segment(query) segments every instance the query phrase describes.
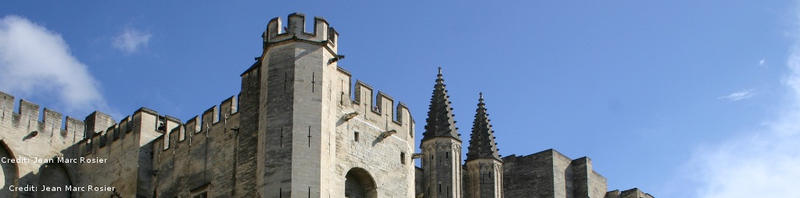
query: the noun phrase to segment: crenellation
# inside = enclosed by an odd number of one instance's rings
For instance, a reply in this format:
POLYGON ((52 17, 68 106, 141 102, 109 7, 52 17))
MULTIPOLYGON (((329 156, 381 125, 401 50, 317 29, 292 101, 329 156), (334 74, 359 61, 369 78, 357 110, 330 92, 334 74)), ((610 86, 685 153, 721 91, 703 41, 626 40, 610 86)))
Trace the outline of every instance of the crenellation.
POLYGON ((377 96, 375 109, 380 113, 382 117, 386 117, 391 119, 393 121, 395 118, 394 111, 393 106, 394 108, 394 99, 388 95, 381 91, 378 91, 377 96))
MULTIPOLYGON (((182 123, 181 120, 173 116, 168 115, 164 115, 164 117, 168 123, 172 123, 173 124, 177 123, 178 124, 182 123)), ((172 127, 168 127, 168 129, 170 129, 174 128, 174 126, 172 127)))
POLYGON ((197 124, 200 122, 198 116, 195 116, 191 118, 184 124, 185 132, 187 135, 184 135, 183 139, 187 138, 187 136, 191 136, 192 134, 200 132, 200 126, 197 124))
POLYGON ((395 108, 395 113, 396 117, 393 120, 395 123, 400 125, 405 126, 408 124, 408 120, 403 120, 408 118, 410 116, 410 112, 405 104, 401 102, 398 102, 397 106, 395 108))
POLYGON ((202 115, 202 123, 201 130, 204 132, 208 131, 211 127, 219 121, 219 110, 217 106, 215 105, 205 111, 202 115))
POLYGON ((153 140, 158 137, 164 134, 163 130, 159 130, 159 125, 162 118, 156 111, 143 107, 133 113, 132 117, 132 121, 135 125, 134 132, 137 133, 136 137, 138 137, 138 145, 141 146, 149 144, 153 140))
MULTIPOLYGON (((182 127, 182 123, 181 120, 175 117, 167 115, 164 115, 165 125, 163 132, 165 132, 165 134, 167 134, 166 132, 170 132, 176 128, 178 128, 182 127)), ((165 138, 169 138, 169 136, 165 137, 165 138)))
POLYGON ((268 23, 266 32, 264 40, 265 43, 269 42, 273 38, 274 38, 278 35, 284 33, 282 27, 283 27, 281 19, 278 17, 276 17, 271 19, 268 23))
POLYGON ((52 110, 48 108, 44 108, 44 114, 42 122, 44 130, 43 131, 46 135, 55 136, 57 135, 63 138, 66 134, 62 132, 62 128, 63 118, 61 113, 52 110))
POLYGON ((72 142, 77 142, 83 139, 84 135, 85 125, 83 121, 74 118, 67 115, 66 120, 65 127, 66 133, 68 137, 71 136, 72 140, 72 142))
POLYGON ((232 115, 236 113, 238 109, 238 101, 236 97, 237 96, 231 96, 223 101, 219 106, 221 111, 220 112, 220 118, 224 120, 229 119, 232 115))
POLYGON ((329 25, 327 21, 324 18, 320 17, 314 17, 314 35, 316 40, 325 40, 329 39, 328 35, 329 29, 329 25))
POLYGON ((306 31, 305 26, 305 15, 301 13, 293 13, 288 16, 287 25, 288 26, 284 27, 280 18, 279 17, 273 18, 268 22, 266 31, 262 34, 264 42, 264 48, 268 47, 271 44, 286 41, 305 41, 320 44, 326 46, 331 52, 335 53, 336 49, 335 45, 338 38, 338 34, 333 27, 330 27, 329 23, 324 18, 316 17, 314 19, 313 31, 306 31))
POLYGON ((339 34, 338 33, 333 27, 329 27, 328 30, 328 39, 329 43, 335 47, 337 43, 339 34))
POLYGON ((398 102, 398 104, 396 108, 397 114, 396 112, 397 118, 393 120, 404 126, 410 126, 411 123, 413 123, 413 119, 412 119, 410 111, 408 107, 405 103, 401 102, 398 102))
POLYGON ((42 117, 42 122, 44 125, 44 133, 48 134, 52 136, 56 136, 57 135, 63 138, 66 134, 67 133, 62 133, 63 128, 62 127, 64 122, 64 118, 62 114, 60 113, 47 108, 44 108, 44 117, 42 117))
POLYGON ((165 135, 162 138, 163 150, 167 150, 178 145, 179 137, 183 130, 183 125, 176 127, 171 130, 165 135))
POLYGON ((18 121, 18 126, 22 127, 26 127, 30 130, 37 130, 38 126, 39 114, 39 105, 35 104, 23 99, 20 99, 19 112, 20 118, 18 121))
POLYGON ((304 33, 306 33, 305 30, 305 15, 301 13, 293 13, 288 16, 288 20, 287 29, 289 34, 294 34, 294 36, 298 36, 304 33))
POLYGON ((13 110, 14 106, 14 96, 11 95, 4 92, 0 91, 0 122, 4 122, 6 120, 11 118, 14 112, 13 110))
POLYGON ((89 115, 85 118, 84 123, 86 124, 84 137, 90 137, 94 135, 94 133, 99 133, 111 126, 115 124, 115 122, 110 115, 97 111, 95 111, 89 115))
POLYGON ((356 81, 354 96, 353 100, 353 104, 356 104, 362 106, 368 107, 372 107, 372 91, 372 87, 365 83, 359 80, 356 81))

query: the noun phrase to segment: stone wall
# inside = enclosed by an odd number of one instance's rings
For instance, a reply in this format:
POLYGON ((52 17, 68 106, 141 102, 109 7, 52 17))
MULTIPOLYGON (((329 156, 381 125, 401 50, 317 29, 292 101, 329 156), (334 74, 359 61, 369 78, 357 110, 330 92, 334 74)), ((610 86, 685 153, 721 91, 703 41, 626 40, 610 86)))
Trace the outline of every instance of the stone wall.
POLYGON ((606 197, 606 179, 593 170, 591 160, 585 157, 572 160, 564 155, 552 149, 525 156, 520 156, 512 155, 503 158, 504 178, 504 183, 503 188, 505 197, 509 198, 520 197, 543 197, 566 198, 601 197, 606 197))
POLYGON ((503 185, 504 196, 507 198, 526 197, 555 197, 554 187, 553 154, 554 150, 547 150, 541 152, 525 156, 520 156, 512 155, 503 157, 503 185))

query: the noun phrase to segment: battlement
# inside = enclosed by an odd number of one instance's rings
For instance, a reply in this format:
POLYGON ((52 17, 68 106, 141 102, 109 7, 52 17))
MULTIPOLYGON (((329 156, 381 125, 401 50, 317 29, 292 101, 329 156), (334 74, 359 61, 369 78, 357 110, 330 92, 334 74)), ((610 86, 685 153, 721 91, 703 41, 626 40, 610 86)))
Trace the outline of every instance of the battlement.
MULTIPOLYGON (((410 111, 404 103, 400 102, 396 105, 394 99, 386 93, 378 90, 376 95, 373 87, 363 81, 357 80, 354 86, 355 92, 349 93, 347 94, 352 96, 351 104, 363 117, 367 118, 371 116, 376 116, 384 118, 382 119, 375 119, 379 121, 384 120, 399 126, 409 126, 413 120, 411 117, 410 111)), ((340 70, 340 71, 347 72, 342 70, 340 70)))
POLYGON ((37 139, 48 138, 46 141, 53 143, 57 143, 61 145, 70 144, 83 139, 85 128, 90 126, 85 125, 84 122, 68 116, 65 121, 63 114, 48 108, 41 109, 39 105, 20 98, 18 108, 16 112, 14 110, 14 96, 0 91, 0 124, 8 126, 13 130, 4 133, 16 132, 25 134, 11 134, 22 137, 23 141, 33 141, 37 139))
POLYGON ((287 16, 288 22, 287 26, 283 26, 282 21, 278 16, 269 21, 266 29, 262 36, 263 36, 265 50, 268 46, 285 41, 292 40, 300 40, 323 44, 335 50, 338 38, 338 34, 334 28, 330 27, 327 21, 320 17, 315 17, 312 32, 306 32, 305 15, 301 13, 293 13, 287 16))
POLYGON ((155 140, 155 145, 162 146, 162 150, 168 150, 171 148, 178 147, 182 144, 191 144, 192 141, 199 141, 194 137, 207 137, 219 135, 219 132, 228 132, 238 130, 238 122, 234 123, 229 123, 238 112, 238 101, 236 96, 232 96, 220 102, 220 105, 215 105, 207 109, 199 116, 195 116, 189 119, 184 123, 177 122, 173 127, 168 127, 168 130, 164 131, 164 134, 155 140), (191 141, 184 141, 188 139, 191 139, 191 141))

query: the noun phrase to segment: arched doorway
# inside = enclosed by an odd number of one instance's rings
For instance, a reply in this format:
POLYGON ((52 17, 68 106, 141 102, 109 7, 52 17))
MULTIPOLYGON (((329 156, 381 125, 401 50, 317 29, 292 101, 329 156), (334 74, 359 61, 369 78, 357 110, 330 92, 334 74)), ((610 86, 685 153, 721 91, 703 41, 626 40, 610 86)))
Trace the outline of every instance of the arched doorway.
MULTIPOLYGON (((50 163, 43 165, 40 169, 39 184, 52 187, 60 187, 62 188, 67 185, 71 185, 72 183, 66 169, 63 164, 55 163, 50 163)), ((71 192, 64 189, 60 191, 39 191, 38 196, 39 197, 67 198, 71 197, 71 192)))
MULTIPOLYGON (((0 163, 0 186, 5 190, 0 190, 0 197, 13 197, 13 193, 6 189, 8 189, 10 185, 15 185, 16 180, 18 177, 18 171, 16 163, 0 163)), ((4 142, 0 141, 0 158, 15 159, 12 153, 5 144, 4 142)))
POLYGON ((353 168, 346 174, 345 189, 345 197, 350 198, 377 198, 377 192, 376 185, 374 180, 367 171, 361 168, 353 168))

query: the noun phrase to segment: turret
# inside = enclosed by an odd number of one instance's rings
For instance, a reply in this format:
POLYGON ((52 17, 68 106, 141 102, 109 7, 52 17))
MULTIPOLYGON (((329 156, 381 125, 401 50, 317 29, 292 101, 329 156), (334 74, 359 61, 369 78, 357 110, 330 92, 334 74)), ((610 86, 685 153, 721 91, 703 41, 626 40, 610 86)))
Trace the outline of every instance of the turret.
POLYGON ((423 178, 424 187, 423 191, 426 198, 457 198, 461 197, 462 190, 461 185, 462 180, 461 155, 462 153, 460 135, 457 130, 449 99, 441 70, 439 69, 432 96, 421 145, 422 154, 423 178))
POLYGON ((466 197, 471 198, 502 198, 502 174, 503 176, 502 160, 498 152, 497 146, 487 110, 484 101, 483 94, 480 93, 471 135, 469 148, 468 148, 466 164, 465 187, 466 197))
MULTIPOLYGON (((394 179, 413 185, 413 166, 405 161, 413 151, 413 121, 407 108, 403 105, 399 105, 388 95, 373 89, 364 83, 351 84, 350 74, 337 66, 343 56, 336 53, 338 35, 325 19, 315 17, 313 26, 306 29, 305 14, 293 13, 284 21, 276 17, 269 21, 263 35, 263 53, 249 69, 242 74, 242 91, 240 99, 240 122, 244 124, 238 130, 237 142, 241 145, 254 145, 251 147, 240 146, 238 158, 255 158, 254 162, 243 162, 237 165, 237 178, 247 178, 235 188, 245 197, 279 198, 284 197, 344 197, 347 193, 342 181, 355 182, 344 177, 351 169, 358 175, 379 175, 386 171, 405 174, 393 174, 394 179), (389 169, 374 169, 361 163, 386 163, 380 167, 389 169), (355 95, 354 100, 346 96, 355 95)), ((412 190, 386 188, 366 182, 361 186, 366 194, 379 194, 383 196, 403 196, 412 190)))

